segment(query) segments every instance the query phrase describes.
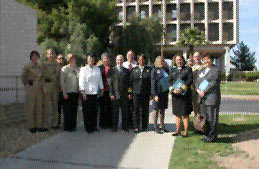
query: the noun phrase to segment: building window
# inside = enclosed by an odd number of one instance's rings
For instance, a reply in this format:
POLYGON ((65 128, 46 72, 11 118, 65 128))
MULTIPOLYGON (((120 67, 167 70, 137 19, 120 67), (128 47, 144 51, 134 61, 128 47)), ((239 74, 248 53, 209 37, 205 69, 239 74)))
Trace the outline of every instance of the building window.
POLYGON ((210 23, 208 29, 208 35, 209 37, 208 36, 209 41, 219 41, 219 24, 217 23, 210 23))
POLYGON ((135 0, 126 0, 126 2, 130 3, 135 2, 137 1, 135 0))
POLYGON ((161 5, 154 5, 153 8, 153 16, 159 17, 161 20, 162 22, 162 14, 161 5))
POLYGON ((212 2, 208 4, 208 19, 211 20, 215 20, 219 19, 219 3, 217 2, 212 2))
POLYGON ((145 11, 141 11, 141 19, 144 19, 146 16, 146 12, 145 11))
POLYGON ((233 2, 223 2, 223 19, 227 20, 232 19, 233 19, 233 2))
POLYGON ((201 23, 198 23, 194 24, 194 27, 197 27, 200 31, 205 32, 205 24, 201 23))
POLYGON ((149 14, 149 7, 147 5, 144 5, 140 6, 140 15, 143 20, 146 16, 147 18, 149 14))
POLYGON ((180 32, 184 31, 186 28, 190 28, 192 26, 189 24, 181 24, 180 27, 180 32))
POLYGON ((177 19, 177 14, 176 5, 172 4, 168 4, 170 5, 167 5, 166 10, 166 20, 169 21, 173 21, 177 19))
POLYGON ((139 2, 148 2, 150 0, 139 0, 139 2))
POLYGON ((223 38, 222 36, 223 40, 224 41, 232 41, 233 39, 233 23, 224 23, 223 26, 223 38))
POLYGON ((176 25, 174 24, 170 25, 172 24, 168 25, 167 24, 166 31, 166 43, 168 43, 175 42, 177 38, 177 36, 176 25))
POLYGON ((131 17, 136 11, 136 10, 135 6, 127 6, 126 11, 126 21, 129 22, 131 17))
POLYGON ((119 21, 119 22, 123 22, 123 18, 124 14, 123 16, 123 11, 122 7, 117 7, 117 14, 119 21))
POLYGON ((180 19, 183 21, 189 21, 191 17, 190 12, 190 3, 184 3, 180 4, 180 19))
POLYGON ((204 8, 204 3, 195 3, 194 6, 194 19, 197 20, 204 20, 204 11, 205 13, 204 8))

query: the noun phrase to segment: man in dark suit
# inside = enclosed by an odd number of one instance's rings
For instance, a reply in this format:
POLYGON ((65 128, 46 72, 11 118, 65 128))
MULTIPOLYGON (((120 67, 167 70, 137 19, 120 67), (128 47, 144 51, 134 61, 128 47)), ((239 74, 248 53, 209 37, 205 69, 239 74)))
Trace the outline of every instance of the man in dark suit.
MULTIPOLYGON (((129 50, 126 55, 127 62, 126 60, 122 65, 124 68, 128 69, 131 74, 133 68, 137 66, 137 62, 134 60, 135 58, 134 52, 131 50, 129 50)), ((128 122, 129 128, 132 128, 132 130, 134 125, 133 122, 133 115, 134 109, 133 104, 133 100, 129 100, 128 107, 128 122)))
POLYGON ((218 134, 217 133, 218 118, 219 114, 219 110, 221 99, 220 87, 221 77, 221 72, 219 68, 215 65, 213 65, 213 61, 210 55, 205 53, 204 60, 206 67, 205 67, 199 71, 197 80, 195 85, 196 85, 197 92, 199 96, 198 100, 201 105, 201 114, 206 120, 206 125, 207 129, 206 129, 204 137, 203 136, 202 141, 207 142, 212 142, 216 140, 218 134), (200 86, 204 81, 208 82, 208 85, 203 89, 199 88, 202 86, 200 86))
POLYGON ((138 57, 138 61, 139 65, 134 68, 133 69, 131 73, 131 79, 133 86, 133 100, 134 110, 133 114, 134 132, 137 133, 140 131, 140 109, 142 112, 142 130, 145 131, 147 130, 149 122, 149 101, 151 98, 151 68, 147 66, 145 66, 145 63, 146 59, 144 55, 139 55, 138 57))
POLYGON ((119 111, 121 108, 122 120, 122 128, 125 132, 129 130, 128 121, 128 101, 132 99, 132 95, 131 93, 132 91, 130 79, 130 74, 129 70, 128 70, 122 66, 123 62, 124 59, 122 55, 118 55, 116 58, 116 66, 111 69, 108 75, 109 93, 110 97, 112 101, 113 113, 112 117, 113 127, 112 126, 113 131, 117 131, 118 122, 119 118, 119 111))
POLYGON ((106 52, 101 55, 102 63, 104 63, 100 66, 99 66, 101 73, 104 86, 104 95, 100 97, 99 101, 100 109, 100 127, 103 129, 108 128, 112 128, 112 113, 111 102, 109 94, 109 88, 107 80, 108 75, 111 68, 110 63, 110 59, 108 53, 107 54, 106 52))

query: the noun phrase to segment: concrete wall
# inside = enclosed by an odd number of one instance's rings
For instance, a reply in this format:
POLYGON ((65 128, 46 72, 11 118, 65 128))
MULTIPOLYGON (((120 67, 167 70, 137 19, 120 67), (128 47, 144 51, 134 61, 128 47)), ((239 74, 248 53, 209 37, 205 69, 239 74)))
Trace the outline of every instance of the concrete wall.
MULTIPOLYGON (((35 10, 23 5, 18 2, 14 0, 0 0, 0 88, 16 88, 15 78, 7 78, 2 76, 20 76, 24 65, 29 62, 29 55, 32 50, 41 50, 38 46, 36 41, 37 23, 37 14, 35 10)), ((15 101, 15 91, 0 91, 0 104, 11 103, 15 101)), ((24 94, 23 89, 19 91, 18 101, 23 102, 24 100, 24 94)), ((23 88, 21 81, 21 79, 18 79, 18 88, 23 88)))

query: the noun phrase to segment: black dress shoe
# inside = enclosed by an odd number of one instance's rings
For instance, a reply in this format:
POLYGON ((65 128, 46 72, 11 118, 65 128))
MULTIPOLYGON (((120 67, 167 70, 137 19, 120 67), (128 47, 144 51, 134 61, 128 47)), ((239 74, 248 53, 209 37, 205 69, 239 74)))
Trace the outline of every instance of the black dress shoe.
POLYGON ((117 132, 117 128, 111 128, 112 133, 113 132, 117 132))
POLYGON ((215 139, 212 140, 207 137, 204 137, 200 140, 206 143, 210 143, 215 142, 215 139))
POLYGON ((143 128, 142 131, 145 132, 149 130, 147 128, 143 128))
POLYGON ((46 128, 38 128, 38 132, 47 132, 49 130, 46 128))
POLYGON ((164 128, 160 128, 161 131, 165 133, 170 132, 164 128))
POLYGON ((181 134, 179 133, 175 132, 171 135, 174 136, 179 136, 181 134))
POLYGON ((155 128, 155 132, 158 134, 163 134, 160 129, 161 128, 155 128))
POLYGON ((85 131, 89 134, 93 134, 95 132, 92 130, 87 130, 85 131))
POLYGON ((186 134, 184 135, 183 133, 182 138, 187 138, 189 136, 186 134))
POLYGON ((37 128, 31 128, 28 130, 32 133, 36 133, 38 131, 37 128))
POLYGON ((55 130, 61 129, 60 128, 60 126, 52 126, 51 128, 55 130))
POLYGON ((129 132, 129 129, 123 129, 123 131, 128 132, 129 132))

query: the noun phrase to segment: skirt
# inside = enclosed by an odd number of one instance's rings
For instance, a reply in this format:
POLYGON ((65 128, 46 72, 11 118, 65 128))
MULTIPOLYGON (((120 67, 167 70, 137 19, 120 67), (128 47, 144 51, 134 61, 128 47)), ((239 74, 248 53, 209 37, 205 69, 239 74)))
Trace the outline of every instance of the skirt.
POLYGON ((190 115, 193 110, 192 103, 192 98, 191 93, 185 96, 179 95, 173 95, 172 98, 172 113, 176 116, 186 116, 190 115))
POLYGON ((168 107, 168 91, 164 92, 163 92, 159 94, 158 93, 159 100, 157 103, 155 100, 155 98, 153 98, 153 106, 155 110, 167 109, 168 107))

